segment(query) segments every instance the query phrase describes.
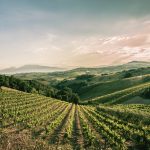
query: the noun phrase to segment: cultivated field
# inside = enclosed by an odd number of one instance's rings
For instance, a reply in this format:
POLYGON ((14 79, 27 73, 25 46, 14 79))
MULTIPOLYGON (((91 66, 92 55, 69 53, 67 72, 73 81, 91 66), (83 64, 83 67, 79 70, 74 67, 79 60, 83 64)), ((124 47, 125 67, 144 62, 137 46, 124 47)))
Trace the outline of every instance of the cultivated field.
POLYGON ((116 150, 127 149, 140 149, 145 150, 150 148, 150 105, 120 105, 106 106, 100 105, 96 107, 90 106, 77 105, 54 99, 34 94, 29 94, 5 88, 0 92, 1 122, 1 141, 1 150, 10 149, 10 150, 23 149, 88 149, 86 150, 95 149, 95 150, 102 149, 112 149, 116 150))

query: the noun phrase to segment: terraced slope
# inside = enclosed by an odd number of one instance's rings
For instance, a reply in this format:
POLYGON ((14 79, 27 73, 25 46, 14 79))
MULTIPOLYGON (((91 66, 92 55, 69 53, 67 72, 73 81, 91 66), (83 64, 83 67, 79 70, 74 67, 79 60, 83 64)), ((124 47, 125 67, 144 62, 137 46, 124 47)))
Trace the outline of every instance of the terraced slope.
POLYGON ((89 102, 94 104, 101 103, 110 104, 114 104, 123 103, 131 98, 135 97, 136 96, 140 95, 140 93, 144 90, 148 88, 150 88, 150 82, 149 82, 142 84, 128 88, 124 89, 126 90, 121 90, 116 92, 110 93, 112 94, 107 94, 103 96, 98 97, 82 102, 85 103, 89 103, 89 102))
POLYGON ((25 93, 14 90, 8 89, 2 89, 0 93, 0 103, 1 111, 0 130, 1 134, 0 139, 1 143, 0 145, 0 149, 9 149, 13 150, 20 149, 31 149, 38 150, 63 149, 74 150, 78 149, 97 150, 99 149, 104 150, 108 149, 111 150, 117 149, 122 150, 133 148, 140 149, 148 149, 150 146, 150 116, 149 112, 150 106, 148 105, 128 105, 124 107, 120 105, 113 106, 112 108, 104 106, 94 107, 76 105, 62 101, 38 95, 25 93))
POLYGON ((94 98, 102 96, 116 92, 120 90, 124 90, 124 89, 136 86, 141 84, 146 83, 150 81, 150 74, 146 74, 148 75, 142 75, 128 78, 118 79, 120 78, 116 75, 115 74, 112 78, 109 74, 106 81, 99 81, 95 80, 95 83, 91 84, 90 84, 87 86, 82 87, 80 88, 78 93, 81 98, 81 101, 86 101, 88 99, 94 99, 94 98))

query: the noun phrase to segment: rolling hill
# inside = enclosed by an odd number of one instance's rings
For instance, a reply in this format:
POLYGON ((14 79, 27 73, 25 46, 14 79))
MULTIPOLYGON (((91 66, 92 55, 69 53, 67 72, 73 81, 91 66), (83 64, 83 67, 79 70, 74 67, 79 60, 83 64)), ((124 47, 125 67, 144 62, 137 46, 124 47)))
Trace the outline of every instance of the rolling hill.
POLYGON ((0 92, 0 106, 1 110, 0 131, 1 136, 0 137, 1 144, 0 145, 0 149, 6 149, 11 146, 12 150, 21 149, 38 149, 42 150, 61 149, 78 150, 82 149, 91 150, 97 150, 97 148, 105 150, 107 149, 111 150, 118 149, 126 150, 129 149, 144 149, 146 150, 150 148, 150 132, 149 128, 150 124, 150 99, 146 97, 150 95, 150 67, 146 65, 143 68, 144 62, 132 62, 124 65, 124 66, 128 66, 128 70, 119 66, 115 69, 106 68, 112 70, 107 72, 98 70, 97 69, 95 74, 95 69, 94 67, 90 73, 88 71, 77 69, 68 71, 48 73, 34 73, 16 74, 13 76, 2 76, 0 83, 5 79, 6 85, 21 88, 25 85, 29 86, 31 83, 35 86, 32 87, 31 93, 22 92, 11 88, 1 87, 0 92), (42 96, 43 92, 48 92, 50 86, 53 94, 55 88, 60 95, 60 99, 65 95, 66 101, 54 98, 42 96), (80 97, 80 102, 78 103, 68 102, 68 98, 67 91, 73 94, 77 93, 80 97), (63 91, 63 87, 67 89, 66 91, 63 91))
POLYGON ((0 145, 0 149, 8 149, 10 146, 12 150, 21 149, 35 149, 39 150, 64 149, 68 149, 72 150, 83 149, 91 150, 99 148, 102 149, 120 149, 124 150, 129 149, 149 149, 150 145, 149 146, 150 138, 149 134, 150 110, 150 105, 132 105, 96 106, 98 107, 77 105, 69 103, 55 99, 49 98, 36 94, 31 94, 10 89, 3 87, 0 92, 1 121, 0 132, 1 134, 0 139, 1 143, 0 145))
MULTIPOLYGON (((150 67, 150 62, 141 62, 136 61, 132 62, 129 62, 129 63, 117 66, 100 67, 94 68, 78 68, 70 70, 64 71, 66 70, 54 72, 45 72, 40 73, 36 72, 37 73, 31 72, 33 73, 27 73, 15 74, 14 76, 21 79, 30 80, 36 80, 45 84, 55 85, 59 83, 61 81, 66 80, 70 80, 74 79, 78 76, 86 74, 98 75, 107 74, 111 75, 115 73, 129 70, 134 69, 146 68, 150 67)), ((113 79, 113 76, 112 77, 113 79)))
POLYGON ((102 68, 90 68, 90 71, 87 71, 87 68, 79 68, 67 71, 60 72, 46 73, 33 73, 19 74, 13 75, 17 78, 25 80, 36 80, 36 81, 46 85, 49 85, 57 89, 61 89, 65 87, 70 88, 73 92, 78 94, 80 98, 81 103, 85 101, 89 101, 96 98, 110 94, 136 86, 146 83, 150 82, 150 63, 146 62, 139 62, 135 61, 133 62, 129 62, 129 63, 118 66, 114 66, 102 68), (107 74, 106 72, 107 69, 107 74))
POLYGON ((23 73, 38 72, 48 72, 63 71, 67 69, 56 67, 41 66, 39 65, 23 65, 25 66, 17 67, 19 68, 13 67, 8 68, 1 70, 0 69, 0 74, 10 74, 23 73))
MULTIPOLYGON (((137 96, 140 96, 144 90, 149 89, 150 89, 150 82, 145 83, 141 84, 131 87, 127 88, 123 90, 119 90, 115 92, 109 93, 111 94, 106 94, 102 96, 99 96, 90 100, 90 99, 87 101, 86 101, 82 103, 101 104, 99 103, 108 104, 117 104, 124 103, 137 96)), ((148 100, 149 105, 150 104, 150 100, 148 100)), ((145 103, 143 102, 142 101, 141 99, 141 102, 142 103, 145 103)), ((136 101, 135 102, 136 104, 136 101)))

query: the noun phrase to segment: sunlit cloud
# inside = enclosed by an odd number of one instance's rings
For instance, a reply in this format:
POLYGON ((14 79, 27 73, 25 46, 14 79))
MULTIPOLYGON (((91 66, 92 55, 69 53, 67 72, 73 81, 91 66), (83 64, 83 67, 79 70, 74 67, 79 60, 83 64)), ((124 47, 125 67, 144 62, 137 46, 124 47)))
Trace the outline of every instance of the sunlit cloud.
MULTIPOLYGON (((144 24, 146 23, 140 22, 144 20, 137 20, 136 22, 134 21, 135 26, 138 23, 142 25, 140 31, 138 30, 131 34, 130 33, 123 35, 119 35, 106 37, 98 36, 92 37, 73 42, 73 44, 77 46, 78 45, 73 51, 76 56, 80 57, 81 56, 83 58, 85 54, 86 60, 91 62, 93 58, 93 62, 98 61, 94 64, 97 65, 105 64, 106 65, 116 63, 121 63, 123 58, 123 62, 126 62, 136 60, 150 61, 150 30, 148 30, 148 24, 149 23, 144 24), (94 57, 90 59, 89 61, 87 56, 88 54, 90 58, 93 53, 94 57), (111 55, 111 59, 108 59, 110 55, 111 55), (147 29, 145 33, 144 29, 147 29), (104 57, 105 61, 102 61, 104 57)), ((73 61, 78 62, 79 62, 79 58, 75 58, 78 59, 73 61)), ((148 22, 148 19, 147 21, 144 22, 148 22)))
POLYGON ((124 1, 116 0, 112 2, 102 1, 94 1, 87 0, 82 2, 63 0, 59 6, 60 1, 47 1, 44 3, 38 0, 36 2, 32 1, 20 1, 14 0, 14 2, 10 0, 4 2, 0 6, 0 48, 0 67, 7 66, 20 66, 26 64, 60 65, 75 66, 97 66, 118 64, 136 60, 150 61, 150 12, 149 5, 139 0, 135 6, 135 1, 128 0, 124 1))

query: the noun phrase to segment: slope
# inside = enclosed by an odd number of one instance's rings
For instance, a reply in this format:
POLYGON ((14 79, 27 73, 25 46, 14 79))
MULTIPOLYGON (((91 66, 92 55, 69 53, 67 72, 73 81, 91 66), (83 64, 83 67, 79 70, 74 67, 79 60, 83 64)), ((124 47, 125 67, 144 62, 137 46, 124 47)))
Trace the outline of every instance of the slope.
POLYGON ((108 105, 112 104, 125 103, 123 102, 127 101, 132 98, 136 96, 137 96, 141 95, 143 91, 150 88, 150 82, 146 82, 148 83, 143 83, 139 85, 133 86, 134 87, 127 88, 123 90, 117 91, 110 94, 108 94, 94 98, 90 100, 83 102, 84 104, 88 103, 93 104, 97 104, 99 103, 110 104, 108 105))
POLYGON ((150 62, 145 62, 136 61, 132 62, 129 62, 129 63, 116 66, 99 67, 93 68, 78 68, 66 71, 56 72, 50 73, 30 73, 16 74, 14 75, 15 77, 27 80, 38 80, 38 81, 49 85, 55 85, 59 83, 61 81, 66 80, 70 80, 75 78, 80 75, 87 74, 97 75, 106 74, 114 73, 119 72, 125 71, 133 69, 146 68, 150 67, 150 62))
POLYGON ((130 149, 149 149, 150 147, 149 123, 150 119, 149 112, 149 105, 139 105, 125 106, 119 105, 111 107, 101 106, 96 107, 76 105, 54 99, 49 98, 35 94, 30 94, 6 88, 2 88, 0 92, 1 121, 0 132, 1 133, 0 140, 0 149, 9 149, 13 150, 20 149, 35 149, 39 150, 66 149, 72 150, 83 149, 87 150, 110 149, 110 150, 117 149, 125 150, 130 149))

